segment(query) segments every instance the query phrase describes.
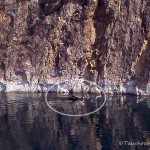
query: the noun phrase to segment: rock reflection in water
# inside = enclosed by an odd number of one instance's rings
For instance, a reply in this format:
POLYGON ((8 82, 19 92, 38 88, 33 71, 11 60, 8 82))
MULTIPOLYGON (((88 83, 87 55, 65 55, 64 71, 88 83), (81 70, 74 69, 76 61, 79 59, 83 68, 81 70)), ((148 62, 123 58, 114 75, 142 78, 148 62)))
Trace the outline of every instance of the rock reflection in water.
POLYGON ((124 97, 111 97, 107 98, 107 102, 103 108, 98 112, 92 115, 84 117, 77 118, 73 117, 68 117, 59 115, 49 109, 45 102, 43 95, 39 94, 15 94, 11 93, 9 94, 0 94, 0 150, 101 150, 99 149, 107 150, 111 149, 114 150, 135 149, 142 150, 146 150, 150 147, 146 146, 131 146, 119 145, 119 141, 138 141, 142 142, 146 141, 149 142, 150 136, 150 117, 149 98, 141 99, 137 99, 137 97, 126 96, 124 97))
POLYGON ((55 94, 50 93, 49 95, 48 93, 47 100, 49 106, 50 106, 55 110, 61 112, 59 113, 64 113, 68 115, 81 115, 85 114, 90 113, 97 110, 103 105, 104 105, 105 101, 105 97, 103 96, 99 96, 99 94, 95 95, 96 94, 86 94, 76 93, 75 95, 71 94, 65 95, 60 95, 56 93, 55 94))

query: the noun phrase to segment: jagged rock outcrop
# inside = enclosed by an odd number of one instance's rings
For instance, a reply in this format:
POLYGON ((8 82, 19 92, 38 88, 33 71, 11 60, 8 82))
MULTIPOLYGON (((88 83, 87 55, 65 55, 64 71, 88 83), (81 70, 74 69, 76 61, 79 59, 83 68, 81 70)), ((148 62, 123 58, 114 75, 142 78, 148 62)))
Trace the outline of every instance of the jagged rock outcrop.
POLYGON ((73 78, 84 78, 90 80, 95 81, 104 88, 107 93, 124 93, 141 94, 143 95, 150 94, 150 0, 84 0, 1 0, 0 3, 0 83, 0 91, 39 91, 46 90, 49 85, 61 80, 73 78))

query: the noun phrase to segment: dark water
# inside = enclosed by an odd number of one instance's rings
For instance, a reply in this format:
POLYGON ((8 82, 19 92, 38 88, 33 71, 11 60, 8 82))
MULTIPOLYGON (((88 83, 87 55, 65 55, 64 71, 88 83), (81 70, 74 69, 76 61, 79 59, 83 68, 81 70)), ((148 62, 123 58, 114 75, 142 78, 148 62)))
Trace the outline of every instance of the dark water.
POLYGON ((71 94, 65 95, 55 94, 49 93, 48 92, 46 101, 49 107, 59 112, 63 114, 76 116, 76 115, 79 116, 88 115, 90 113, 94 113, 92 112, 99 110, 103 105, 104 107, 105 101, 106 103, 106 98, 102 95, 96 94, 98 95, 90 94, 82 94, 76 93, 75 95, 71 94))
MULTIPOLYGON (((150 143, 150 98, 140 98, 128 96, 120 97, 109 97, 104 107, 98 112, 88 116, 82 117, 69 117, 60 115, 56 113, 49 109, 45 102, 44 95, 40 94, 15 94, 12 93, 8 94, 0 94, 0 150, 102 150, 135 150, 146 150, 150 148, 150 145, 138 146, 140 145, 131 145, 119 144, 120 141, 138 142, 145 142, 150 143)), ((88 105, 84 106, 88 108, 88 105)))

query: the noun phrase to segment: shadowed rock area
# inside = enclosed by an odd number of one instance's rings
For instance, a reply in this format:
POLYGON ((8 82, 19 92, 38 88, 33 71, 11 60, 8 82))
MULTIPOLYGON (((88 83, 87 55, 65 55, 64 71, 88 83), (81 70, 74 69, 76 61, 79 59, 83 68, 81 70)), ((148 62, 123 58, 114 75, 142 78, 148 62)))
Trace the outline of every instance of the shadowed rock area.
POLYGON ((101 86, 102 86, 107 93, 118 94, 129 93, 139 95, 150 95, 150 0, 0 0, 0 84, 0 91, 46 91, 47 87, 57 82, 65 79, 78 78, 82 78, 94 81, 101 86))

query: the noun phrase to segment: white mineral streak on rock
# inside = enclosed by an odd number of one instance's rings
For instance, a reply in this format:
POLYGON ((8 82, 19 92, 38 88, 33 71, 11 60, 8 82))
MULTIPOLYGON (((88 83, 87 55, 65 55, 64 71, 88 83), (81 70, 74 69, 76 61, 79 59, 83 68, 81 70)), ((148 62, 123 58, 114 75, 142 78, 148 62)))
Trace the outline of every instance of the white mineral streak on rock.
POLYGON ((69 93, 69 91, 68 90, 61 87, 60 86, 58 83, 57 89, 57 93, 59 93, 63 95, 68 95, 69 93))
MULTIPOLYGON (((0 82, 0 92, 16 92, 14 91, 23 92, 45 92, 53 85, 52 81, 51 84, 47 84, 29 83, 9 82, 5 83, 0 82)), ((66 95, 68 94, 71 89, 73 93, 79 93, 81 92, 86 93, 90 92, 91 93, 101 93, 102 91, 102 90, 98 88, 96 84, 94 84, 88 85, 82 82, 78 83, 71 87, 67 86, 61 87, 60 85, 54 86, 53 87, 50 91, 60 93, 66 95)), ((119 94, 124 94, 124 93, 140 95, 145 95, 147 94, 146 91, 138 89, 138 87, 135 87, 130 84, 127 85, 121 84, 120 87, 112 86, 108 85, 104 85, 103 88, 105 92, 113 95, 114 93, 119 94)))
MULTIPOLYGON (((67 85, 61 87, 58 83, 57 87, 52 85, 56 84, 53 82, 49 82, 49 84, 44 83, 42 84, 32 82, 32 83, 11 82, 0 82, 0 92, 17 92, 15 91, 22 92, 45 92, 52 86, 53 86, 54 87, 49 91, 54 92, 56 92, 65 95, 69 94, 69 91, 71 91, 74 93, 79 93, 81 92, 86 93, 90 92, 91 93, 97 93, 101 94, 102 90, 98 88, 98 86, 97 85, 92 83, 88 85, 88 84, 81 81, 80 82, 76 82, 74 85, 73 82, 71 82, 67 85)), ((134 86, 134 82, 131 82, 127 84, 121 82, 120 86, 113 85, 113 86, 107 84, 101 87, 104 89, 105 93, 108 93, 113 95, 116 94, 126 94, 126 93, 130 94, 141 95, 145 95, 150 94, 150 93, 148 93, 150 90, 149 89, 150 85, 148 83, 147 88, 148 89, 143 90, 138 88, 138 86, 134 86)))
POLYGON ((102 90, 97 87, 97 85, 92 83, 90 86, 90 92, 93 93, 101 94, 102 90))
POLYGON ((150 81, 149 81, 146 88, 146 92, 149 96, 150 94, 150 81))
POLYGON ((2 83, 0 81, 0 92, 3 91, 7 90, 6 89, 6 86, 2 83))

